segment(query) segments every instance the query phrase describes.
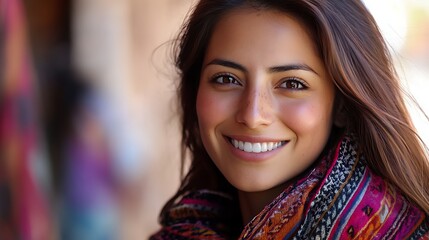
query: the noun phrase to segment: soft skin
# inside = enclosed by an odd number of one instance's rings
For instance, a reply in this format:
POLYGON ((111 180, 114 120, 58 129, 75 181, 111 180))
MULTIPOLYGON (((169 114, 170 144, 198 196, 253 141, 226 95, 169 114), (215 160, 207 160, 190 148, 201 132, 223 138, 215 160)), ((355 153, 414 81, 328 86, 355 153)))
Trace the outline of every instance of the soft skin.
POLYGON ((249 9, 245 8, 232 11, 222 18, 215 28, 207 49, 203 64, 197 98, 197 115, 203 143, 212 160, 229 182, 239 190, 240 201, 245 220, 260 211, 262 207, 281 192, 284 183, 306 170, 317 158, 327 143, 333 123, 333 112, 335 96, 335 89, 332 81, 328 79, 325 67, 316 52, 315 47, 303 24, 292 17, 275 11, 249 9), (281 142, 281 146, 271 151, 249 153, 234 147, 232 139, 248 143, 281 142))

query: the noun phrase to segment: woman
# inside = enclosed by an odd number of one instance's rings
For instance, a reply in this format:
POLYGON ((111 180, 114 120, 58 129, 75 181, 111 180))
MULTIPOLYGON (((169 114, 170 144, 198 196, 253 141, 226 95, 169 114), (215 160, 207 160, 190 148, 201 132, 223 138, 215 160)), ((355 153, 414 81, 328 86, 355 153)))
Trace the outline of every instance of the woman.
POLYGON ((151 238, 158 239, 208 238, 213 239, 346 239, 350 238, 371 239, 429 239, 429 227, 427 215, 429 211, 429 162, 426 149, 413 128, 387 48, 372 17, 360 1, 262 0, 201 0, 183 29, 178 47, 176 63, 181 74, 180 97, 183 114, 182 118, 183 150, 190 153, 191 165, 177 193, 165 206, 161 214, 162 229, 151 238))

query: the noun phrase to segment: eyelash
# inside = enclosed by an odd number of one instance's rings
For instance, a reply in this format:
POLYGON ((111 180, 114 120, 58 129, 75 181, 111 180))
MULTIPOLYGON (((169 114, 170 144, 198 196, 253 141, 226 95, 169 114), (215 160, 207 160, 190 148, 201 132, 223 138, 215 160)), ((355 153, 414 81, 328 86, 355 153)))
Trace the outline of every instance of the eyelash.
POLYGON ((290 89, 298 91, 300 90, 304 90, 308 88, 308 85, 301 79, 297 77, 290 77, 281 81, 281 82, 278 86, 278 88, 290 89), (288 83, 292 83, 297 84, 298 87, 282 87, 280 86, 288 83))
MULTIPOLYGON (((296 90, 296 91, 308 89, 308 86, 305 81, 297 77, 289 77, 287 78, 282 80, 280 84, 279 84, 277 88, 288 89, 296 90), (298 84, 294 87, 281 87, 281 85, 291 83, 298 84)), ((233 74, 227 73, 218 73, 211 78, 211 83, 222 85, 233 84, 237 85, 242 86, 242 85, 233 74), (218 81, 221 77, 223 81, 224 80, 227 79, 227 81, 226 82, 222 81, 222 82, 218 81)))
POLYGON ((235 76, 229 73, 220 73, 215 75, 211 78, 211 82, 217 84, 221 85, 234 84, 241 86, 242 85, 237 79, 235 76), (224 81, 225 79, 225 78, 229 80, 229 82, 223 82, 218 81, 221 77, 224 81))

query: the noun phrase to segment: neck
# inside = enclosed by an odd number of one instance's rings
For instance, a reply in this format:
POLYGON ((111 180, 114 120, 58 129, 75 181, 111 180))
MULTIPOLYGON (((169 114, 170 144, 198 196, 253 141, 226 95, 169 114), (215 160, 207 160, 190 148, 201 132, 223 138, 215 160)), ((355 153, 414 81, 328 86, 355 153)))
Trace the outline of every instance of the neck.
POLYGON ((275 187, 274 188, 259 192, 250 192, 238 191, 238 196, 240 208, 244 225, 250 222, 253 218, 255 216, 261 212, 264 208, 267 205, 275 199, 284 189, 284 184, 275 187))

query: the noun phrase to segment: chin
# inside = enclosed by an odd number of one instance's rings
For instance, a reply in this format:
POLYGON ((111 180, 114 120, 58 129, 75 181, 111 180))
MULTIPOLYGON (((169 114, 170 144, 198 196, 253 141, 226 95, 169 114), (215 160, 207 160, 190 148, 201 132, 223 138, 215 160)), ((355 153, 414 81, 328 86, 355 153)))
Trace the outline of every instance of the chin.
POLYGON ((244 192, 250 192, 248 193, 255 192, 263 192, 265 191, 276 187, 275 185, 264 183, 260 183, 250 182, 242 183, 236 184, 238 183, 229 182, 238 190, 244 192))

